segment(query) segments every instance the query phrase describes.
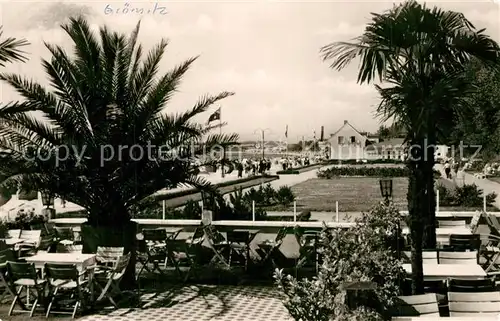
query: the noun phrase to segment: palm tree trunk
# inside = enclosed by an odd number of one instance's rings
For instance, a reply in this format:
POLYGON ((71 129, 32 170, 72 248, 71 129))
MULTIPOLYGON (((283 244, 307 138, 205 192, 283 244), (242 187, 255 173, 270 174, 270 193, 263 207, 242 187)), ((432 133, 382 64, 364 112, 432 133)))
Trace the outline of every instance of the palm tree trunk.
POLYGON ((422 215, 422 210, 426 195, 423 191, 425 187, 425 178, 423 169, 423 159, 413 154, 419 151, 410 150, 412 154, 407 164, 410 172, 407 198, 408 204, 411 248, 412 280, 412 294, 424 294, 422 251, 424 227, 424 218, 422 215))
POLYGON ((426 207, 424 211, 426 220, 425 221, 423 244, 423 248, 428 249, 436 249, 436 198, 434 188, 434 174, 433 172, 435 160, 434 155, 434 147, 436 143, 433 133, 430 134, 427 147, 427 154, 424 158, 424 173, 426 196, 426 202, 424 203, 426 207))

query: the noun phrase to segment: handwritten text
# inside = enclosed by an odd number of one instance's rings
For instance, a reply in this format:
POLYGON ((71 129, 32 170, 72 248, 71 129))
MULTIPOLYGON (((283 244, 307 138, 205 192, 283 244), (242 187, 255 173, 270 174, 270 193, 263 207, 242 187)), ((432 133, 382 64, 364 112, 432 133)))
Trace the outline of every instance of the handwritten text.
POLYGON ((153 15, 167 15, 167 10, 165 6, 161 6, 157 3, 152 4, 148 6, 134 6, 128 3, 124 3, 123 6, 118 6, 107 4, 104 9, 104 15, 144 15, 148 14, 153 15))

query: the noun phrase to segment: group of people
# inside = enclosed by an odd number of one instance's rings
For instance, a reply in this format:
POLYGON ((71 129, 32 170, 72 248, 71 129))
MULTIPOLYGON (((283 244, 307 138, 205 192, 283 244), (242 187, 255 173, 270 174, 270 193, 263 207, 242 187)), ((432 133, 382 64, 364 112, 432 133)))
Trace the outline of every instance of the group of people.
POLYGON ((240 161, 238 160, 235 161, 236 165, 236 169, 238 173, 239 178, 243 176, 243 172, 249 175, 255 175, 258 173, 261 175, 271 170, 272 162, 270 159, 261 158, 263 159, 244 159, 240 161))
POLYGON ((455 176, 456 176, 458 172, 460 165, 459 167, 459 163, 452 160, 446 160, 444 165, 444 169, 445 173, 447 179, 452 179, 452 171, 455 176))
POLYGON ((301 157, 295 156, 297 157, 282 157, 279 162, 281 165, 283 170, 285 170, 296 167, 306 166, 311 164, 310 160, 307 156, 305 157, 301 157))

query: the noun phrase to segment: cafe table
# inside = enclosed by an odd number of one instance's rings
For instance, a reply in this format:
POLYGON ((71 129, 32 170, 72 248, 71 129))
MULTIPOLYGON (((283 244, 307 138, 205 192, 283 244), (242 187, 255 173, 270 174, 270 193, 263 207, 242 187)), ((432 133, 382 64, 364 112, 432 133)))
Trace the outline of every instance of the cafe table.
POLYGON ((81 273, 88 267, 96 264, 96 254, 68 253, 46 253, 40 252, 35 255, 23 258, 30 263, 34 263, 36 269, 40 269, 43 270, 45 263, 64 264, 74 264, 81 273))
MULTIPOLYGON (((487 277, 487 274, 480 265, 476 264, 442 264, 424 263, 423 266, 424 281, 442 281, 451 278, 467 279, 472 280, 483 279, 487 277)), ((402 266, 405 271, 410 275, 412 271, 411 264, 403 264, 402 266)))

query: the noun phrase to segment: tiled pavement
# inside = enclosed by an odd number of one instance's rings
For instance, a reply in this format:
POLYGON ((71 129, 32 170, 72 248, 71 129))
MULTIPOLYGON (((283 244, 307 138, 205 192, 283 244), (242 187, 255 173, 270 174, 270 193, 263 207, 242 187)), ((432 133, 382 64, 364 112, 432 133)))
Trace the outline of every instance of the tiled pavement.
POLYGON ((141 297, 139 308, 131 309, 121 309, 112 311, 108 314, 104 311, 100 314, 86 316, 78 320, 87 321, 99 320, 104 321, 175 321, 255 321, 288 321, 292 320, 278 298, 276 290, 270 287, 260 286, 246 286, 242 285, 236 286, 218 286, 188 286, 176 288, 156 294, 146 294, 141 297))

